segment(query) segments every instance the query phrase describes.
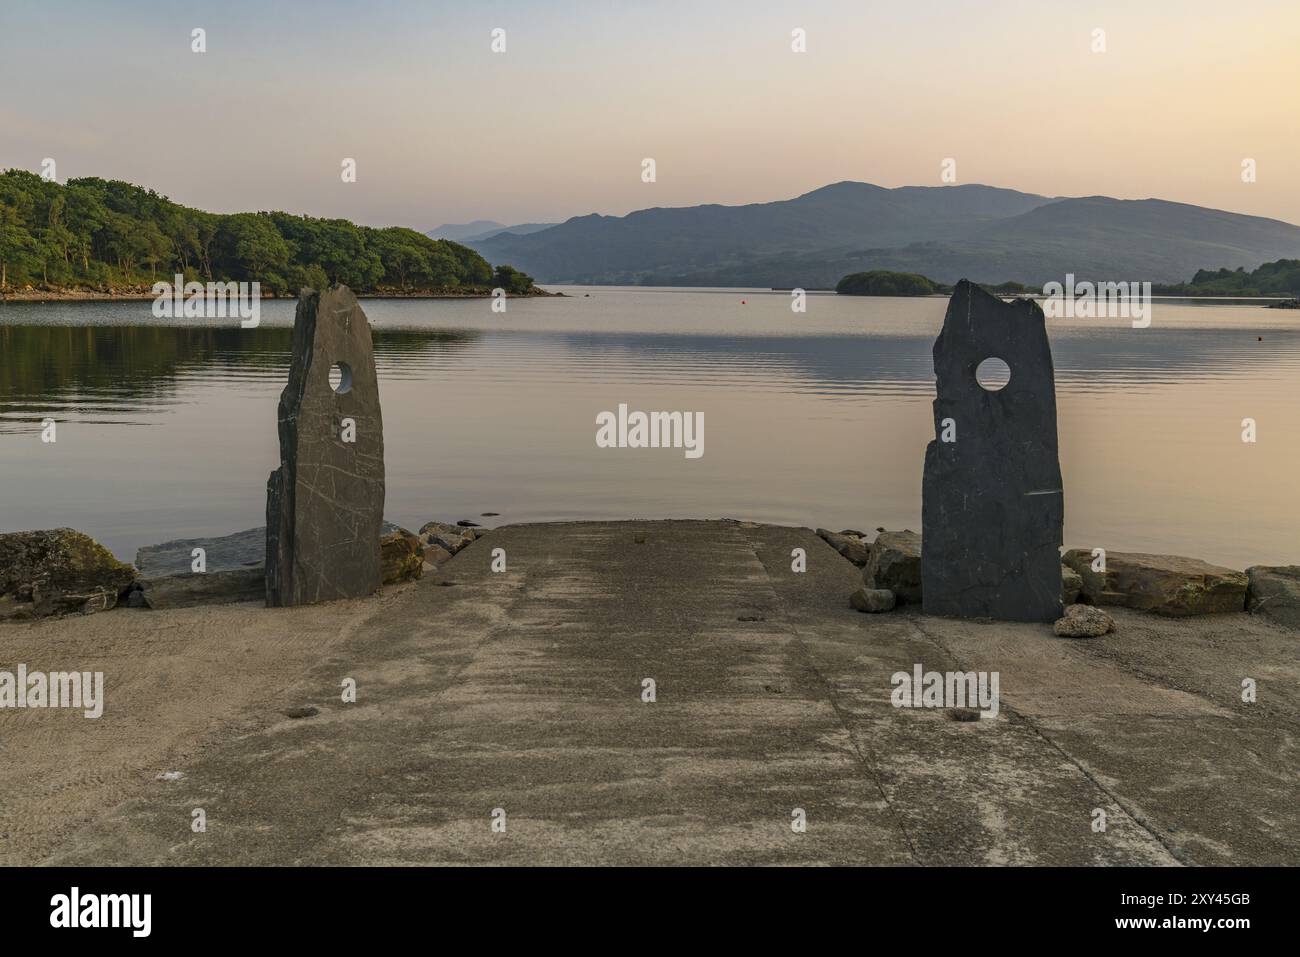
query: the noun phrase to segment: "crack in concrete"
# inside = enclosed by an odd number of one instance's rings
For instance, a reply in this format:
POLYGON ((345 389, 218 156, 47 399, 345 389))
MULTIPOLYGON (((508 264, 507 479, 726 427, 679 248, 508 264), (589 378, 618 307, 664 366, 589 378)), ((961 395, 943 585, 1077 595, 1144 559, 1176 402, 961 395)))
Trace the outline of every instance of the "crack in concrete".
POLYGON ((788 614, 789 606, 773 583, 766 566, 758 554, 758 543, 745 538, 744 543, 763 573, 764 583, 781 612, 779 624, 789 635, 798 652, 804 666, 822 689, 838 723, 847 734, 859 763, 873 783, 907 846, 909 855, 916 865, 924 865, 902 816, 891 801, 880 778, 874 751, 860 742, 846 713, 840 703, 831 683, 816 665, 806 645, 788 614))
MULTIPOLYGON (((1177 862, 1184 865, 1189 863, 1184 852, 1169 844, 1143 813, 1092 774, 1085 765, 1045 732, 1034 720, 1005 702, 1000 702, 1000 710, 1024 725, 1066 760, 1102 793, 1106 796, 1153 839, 1177 862)), ((941 639, 929 632, 914 618, 909 623, 920 636, 936 646, 963 671, 969 670, 960 656, 953 652, 941 639)))

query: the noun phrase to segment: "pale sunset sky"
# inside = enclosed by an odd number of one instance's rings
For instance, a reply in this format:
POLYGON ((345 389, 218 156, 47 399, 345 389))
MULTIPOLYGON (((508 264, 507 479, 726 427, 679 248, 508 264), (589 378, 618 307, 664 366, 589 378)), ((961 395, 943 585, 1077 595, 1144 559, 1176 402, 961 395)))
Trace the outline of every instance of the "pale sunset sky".
POLYGON ((562 2, 65 2, 4 0, 0 16, 0 166, 39 170, 45 156, 56 159, 58 180, 94 174, 151 187, 183 204, 219 212, 271 209, 421 229, 480 218, 514 223, 703 203, 736 204, 784 199, 846 178, 887 186, 938 185, 943 158, 956 158, 958 183, 988 183, 1042 194, 1161 198, 1300 222, 1300 3, 1295 0, 983 0, 677 2, 673 0, 562 2), (657 160, 657 183, 641 182, 642 158, 657 160), (191 30, 206 29, 207 53, 191 53, 191 30), (345 156, 357 160, 357 183, 340 181, 345 156), (1257 183, 1242 183, 1242 159, 1257 160, 1257 183), (791 52, 791 31, 806 30, 807 53, 791 52), (491 52, 491 31, 506 30, 506 53, 491 52), (1092 52, 1095 28, 1105 30, 1105 53, 1092 52))

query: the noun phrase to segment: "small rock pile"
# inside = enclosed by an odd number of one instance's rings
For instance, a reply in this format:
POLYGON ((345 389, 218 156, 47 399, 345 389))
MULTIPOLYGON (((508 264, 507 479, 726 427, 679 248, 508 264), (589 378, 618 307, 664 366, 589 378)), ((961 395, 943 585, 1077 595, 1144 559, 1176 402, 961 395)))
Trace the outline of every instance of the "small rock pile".
POLYGON ((419 531, 418 540, 424 551, 424 559, 435 566, 440 565, 481 536, 486 530, 473 526, 456 525, 434 521, 422 525, 419 531))
POLYGON ((890 611, 898 604, 919 603, 921 599, 921 536, 911 530, 891 531, 880 529, 875 541, 866 547, 867 556, 863 564, 863 585, 850 596, 850 607, 862 612, 875 613, 890 611))

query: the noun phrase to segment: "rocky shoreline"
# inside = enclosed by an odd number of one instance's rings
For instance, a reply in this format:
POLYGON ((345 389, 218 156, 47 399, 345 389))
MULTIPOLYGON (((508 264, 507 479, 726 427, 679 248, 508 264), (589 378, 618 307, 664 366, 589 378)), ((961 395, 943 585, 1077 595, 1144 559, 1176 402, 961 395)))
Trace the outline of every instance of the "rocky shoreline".
MULTIPOLYGON (((265 528, 255 528, 216 538, 177 540, 139 549, 134 565, 123 563, 92 538, 72 529, 0 533, 0 621, 92 614, 119 608, 164 609, 265 600, 265 528)), ((1181 556, 1110 552, 1101 571, 1091 550, 1071 549, 1061 557, 1063 617, 1053 627, 1062 637, 1096 637, 1114 627, 1103 607, 1114 606, 1174 618, 1242 612, 1263 615, 1280 624, 1300 629, 1300 566, 1253 566, 1241 572, 1181 556)), ((875 615, 921 602, 921 536, 914 531, 878 529, 874 537, 852 528, 836 532, 818 527, 815 534, 861 571, 861 586, 848 597, 850 608, 875 615)), ((386 521, 379 542, 383 586, 413 581, 437 570, 454 556, 492 531, 464 518, 456 523, 429 521, 416 532, 386 521)))
MULTIPOLYGON (((1251 567, 1242 572, 1181 556, 1115 552, 1106 553, 1102 564, 1089 549, 1070 549, 1061 558, 1063 617, 1054 624, 1055 633, 1063 637, 1097 637, 1113 629, 1113 622, 1100 607, 1117 606, 1174 618, 1240 612, 1263 614, 1285 625, 1300 628, 1300 565, 1251 567)), ((904 604, 922 603, 921 535, 910 530, 891 531, 880 528, 873 542, 862 532, 848 528, 837 533, 819 527, 815 533, 850 562, 862 569, 862 586, 849 596, 850 607, 865 613, 882 613, 904 604)))
MULTIPOLYGON (((259 527, 216 538, 176 540, 138 549, 134 566, 120 561, 94 539, 70 528, 0 533, 0 620, 30 620, 74 614, 93 614, 121 607, 135 609, 167 609, 265 600, 266 529, 259 527)), ((383 586, 420 579, 490 531, 467 519, 455 524, 430 521, 414 533, 393 523, 384 523, 379 543, 383 586)))

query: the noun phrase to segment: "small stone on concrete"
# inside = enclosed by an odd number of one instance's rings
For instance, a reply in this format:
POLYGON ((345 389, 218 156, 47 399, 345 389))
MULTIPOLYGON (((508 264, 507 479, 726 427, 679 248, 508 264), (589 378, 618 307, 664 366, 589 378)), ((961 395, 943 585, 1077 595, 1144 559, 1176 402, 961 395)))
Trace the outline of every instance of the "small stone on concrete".
POLYGON ((1055 634, 1062 637, 1077 638, 1099 637, 1113 630, 1114 624, 1110 616, 1099 608, 1090 605, 1072 604, 1065 609, 1065 615, 1054 623, 1053 628, 1055 634))
POLYGON ((866 613, 880 613, 892 610, 896 604, 896 595, 888 589, 870 589, 862 586, 850 596, 850 606, 855 610, 866 613))

